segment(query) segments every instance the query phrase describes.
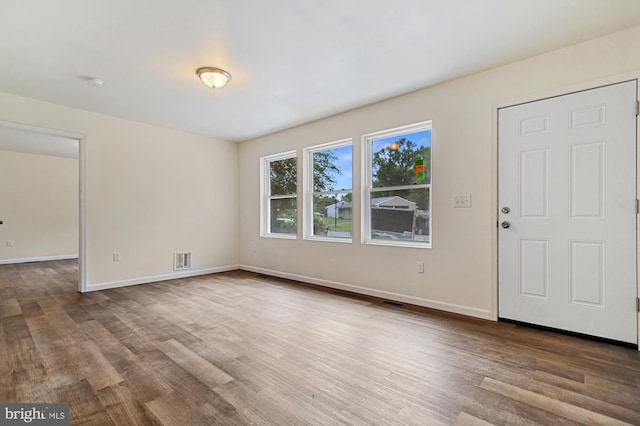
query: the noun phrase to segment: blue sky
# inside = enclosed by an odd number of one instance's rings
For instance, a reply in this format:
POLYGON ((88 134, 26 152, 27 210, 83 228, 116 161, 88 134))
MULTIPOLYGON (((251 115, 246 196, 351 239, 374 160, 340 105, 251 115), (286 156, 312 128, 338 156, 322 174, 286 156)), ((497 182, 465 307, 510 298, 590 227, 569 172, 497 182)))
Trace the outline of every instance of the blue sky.
POLYGON ((378 139, 373 141, 372 148, 373 153, 377 152, 392 145, 392 143, 403 138, 403 137, 422 147, 431 147, 431 130, 424 130, 418 132, 390 137, 382 139, 378 139))
POLYGON ((334 154, 337 158, 337 165, 343 174, 335 176, 337 183, 335 186, 335 189, 352 189, 352 146, 346 146, 344 147, 338 148, 333 151, 334 154))
MULTIPOLYGON (((352 189, 352 146, 346 146, 338 148, 332 150, 337 159, 336 164, 343 174, 334 176, 337 182, 335 186, 335 190, 346 189, 352 189)), ((382 149, 389 147, 394 142, 404 137, 422 147, 431 147, 431 130, 423 130, 423 131, 381 139, 373 141, 372 147, 374 153, 382 149)))

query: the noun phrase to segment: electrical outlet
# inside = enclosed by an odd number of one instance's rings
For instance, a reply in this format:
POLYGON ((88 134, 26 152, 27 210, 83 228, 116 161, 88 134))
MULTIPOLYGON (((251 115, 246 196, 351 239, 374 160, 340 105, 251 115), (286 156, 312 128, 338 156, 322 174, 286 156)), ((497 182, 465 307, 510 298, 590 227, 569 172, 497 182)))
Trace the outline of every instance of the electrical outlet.
POLYGON ((453 206, 455 208, 470 208, 471 206, 471 195, 467 194, 463 194, 459 195, 455 195, 454 197, 454 201, 453 206))
POLYGON ((113 255, 113 262, 119 262, 120 260, 120 253, 118 252, 114 252, 113 255))
POLYGON ((11 240, 7 240, 6 242, 6 246, 9 247, 13 247, 14 245, 13 241, 11 240))
POLYGON ((420 261, 418 261, 417 264, 417 270, 416 268, 417 273, 424 273, 424 262, 420 261))

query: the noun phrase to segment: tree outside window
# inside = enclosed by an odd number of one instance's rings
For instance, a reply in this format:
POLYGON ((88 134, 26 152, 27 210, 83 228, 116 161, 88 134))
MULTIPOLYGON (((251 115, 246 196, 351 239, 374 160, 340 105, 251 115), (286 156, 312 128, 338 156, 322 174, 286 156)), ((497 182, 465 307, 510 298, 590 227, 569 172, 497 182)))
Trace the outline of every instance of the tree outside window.
POLYGON ((308 148, 304 150, 306 176, 307 176, 305 196, 305 238, 339 240, 350 243, 352 235, 352 148, 351 139, 346 139, 308 148))
POLYGON ((415 246, 431 246, 431 121, 364 136, 366 157, 367 185, 364 196, 363 219, 365 226, 363 242, 415 246))
POLYGON ((263 182, 263 187, 262 230, 262 236, 295 236, 297 232, 297 161, 295 152, 281 154, 262 158, 263 182))

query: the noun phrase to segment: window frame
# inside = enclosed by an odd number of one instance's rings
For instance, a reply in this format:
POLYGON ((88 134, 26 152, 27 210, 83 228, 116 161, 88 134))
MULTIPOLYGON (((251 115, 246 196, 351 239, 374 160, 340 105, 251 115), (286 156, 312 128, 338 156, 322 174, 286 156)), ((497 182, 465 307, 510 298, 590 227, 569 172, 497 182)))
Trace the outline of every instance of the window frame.
MULTIPOLYGON (((432 166, 433 150, 430 160, 430 166, 431 178, 428 184, 417 184, 377 188, 373 188, 373 150, 372 146, 374 141, 396 136, 400 137, 407 134, 430 130, 433 138, 433 125, 432 120, 420 122, 389 129, 373 132, 362 135, 362 169, 361 176, 362 180, 361 209, 361 244, 400 247, 406 247, 426 249, 432 248, 433 242, 433 216, 432 208, 433 192, 432 188, 433 178, 433 170, 432 166), (371 238, 371 194, 376 192, 415 189, 428 188, 429 198, 428 210, 429 214, 429 242, 375 239, 371 238)), ((433 147, 433 139, 430 146, 433 147)))
POLYGON ((260 236, 268 238, 291 239, 297 239, 299 227, 299 209, 298 196, 299 180, 297 151, 294 150, 266 156, 260 157, 260 191, 262 199, 260 205, 260 236), (285 160, 292 158, 296 159, 296 194, 275 195, 271 195, 271 187, 270 164, 276 161, 285 160), (276 200, 279 199, 296 199, 296 234, 277 233, 271 232, 271 200, 276 200))
POLYGON ((314 213, 313 206, 314 196, 318 194, 337 194, 351 192, 353 201, 353 138, 347 138, 321 144, 303 149, 303 175, 304 179, 303 210, 303 238, 306 240, 323 241, 345 243, 352 243, 353 239, 353 219, 354 215, 352 213, 352 225, 351 238, 332 237, 324 236, 317 236, 313 234, 313 225, 314 213), (352 158, 351 167, 352 177, 351 188, 347 190, 338 190, 322 191, 318 192, 314 191, 314 175, 313 156, 315 153, 343 147, 351 145, 352 153, 352 158))

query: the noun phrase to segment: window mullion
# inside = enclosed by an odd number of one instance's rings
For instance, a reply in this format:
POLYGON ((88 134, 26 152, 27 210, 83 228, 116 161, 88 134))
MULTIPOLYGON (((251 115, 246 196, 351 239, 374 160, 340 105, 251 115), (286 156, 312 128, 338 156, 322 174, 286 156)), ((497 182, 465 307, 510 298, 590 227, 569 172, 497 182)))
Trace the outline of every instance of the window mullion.
POLYGON ((392 191, 399 190, 412 190, 417 189, 430 188, 432 184, 414 184, 412 185, 396 186, 378 187, 374 187, 370 188, 370 191, 373 192, 392 191))
POLYGON ((285 195, 270 195, 268 198, 271 200, 284 199, 295 198, 298 196, 295 194, 289 194, 285 195))
POLYGON ((332 190, 328 191, 324 191, 314 192, 311 194, 314 196, 335 195, 345 193, 350 193, 353 191, 351 190, 332 190))

